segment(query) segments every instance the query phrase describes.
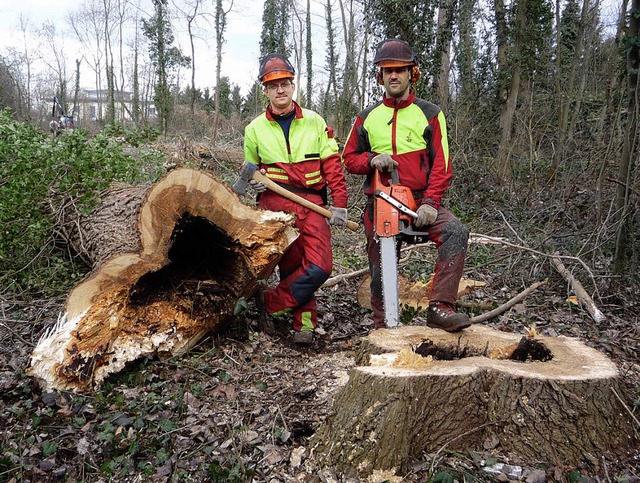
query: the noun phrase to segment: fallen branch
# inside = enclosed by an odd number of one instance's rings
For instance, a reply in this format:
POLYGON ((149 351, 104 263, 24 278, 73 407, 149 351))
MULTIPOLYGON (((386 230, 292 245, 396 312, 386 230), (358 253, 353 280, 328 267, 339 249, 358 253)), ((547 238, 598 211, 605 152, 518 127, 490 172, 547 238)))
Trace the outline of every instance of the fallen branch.
POLYGON ((628 406, 613 387, 610 388, 610 389, 629 414, 639 428, 640 428, 640 422, 636 416, 633 413, 628 406))
POLYGON ((547 279, 533 284, 517 295, 495 309, 470 319, 470 323, 479 323, 484 322, 503 313, 525 298, 531 293, 541 286, 547 283, 547 279))
MULTIPOLYGON (((337 275, 328 279, 322 286, 324 288, 334 286, 343 281, 360 276, 368 272, 369 268, 364 268, 351 272, 337 275)), ((489 237, 473 233, 469 240, 469 243, 484 244, 500 244, 505 242, 505 239, 500 237, 489 237)), ((407 258, 412 250, 430 246, 434 247, 435 245, 431 241, 426 243, 408 245, 401 249, 401 253, 406 254, 407 258)), ((406 257, 400 260, 400 264, 406 261, 406 257)))
POLYGON ((355 271, 334 276, 325 281, 325 282, 321 287, 325 288, 337 285, 339 283, 348 279, 354 278, 369 272, 369 268, 364 268, 355 271))
POLYGON ((575 278, 563 264, 557 254, 554 254, 551 259, 555 267, 562 276, 571 286, 581 304, 589 313, 595 322, 599 323, 607 319, 606 318, 603 313, 599 310, 580 282, 575 278))

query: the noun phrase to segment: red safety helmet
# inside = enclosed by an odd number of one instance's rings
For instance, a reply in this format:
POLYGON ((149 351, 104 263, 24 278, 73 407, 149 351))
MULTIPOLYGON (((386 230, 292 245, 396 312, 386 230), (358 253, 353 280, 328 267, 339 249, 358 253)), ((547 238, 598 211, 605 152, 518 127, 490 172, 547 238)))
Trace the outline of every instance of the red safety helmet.
POLYGON ((373 62, 379 68, 377 74, 377 79, 379 84, 383 84, 382 72, 382 68, 391 67, 411 67, 411 76, 410 80, 414 83, 418 81, 420 77, 420 70, 417 64, 416 58, 416 54, 406 41, 399 39, 387 39, 378 43, 375 56, 373 62))
POLYGON ((295 71, 292 65, 286 57, 280 54, 271 53, 265 55, 260 59, 259 80, 263 84, 270 81, 287 78, 291 79, 295 79, 295 71))
POLYGON ((376 53, 373 61, 374 65, 381 67, 397 67, 417 65, 416 60, 416 55, 407 42, 400 39, 385 39, 377 45, 376 53))

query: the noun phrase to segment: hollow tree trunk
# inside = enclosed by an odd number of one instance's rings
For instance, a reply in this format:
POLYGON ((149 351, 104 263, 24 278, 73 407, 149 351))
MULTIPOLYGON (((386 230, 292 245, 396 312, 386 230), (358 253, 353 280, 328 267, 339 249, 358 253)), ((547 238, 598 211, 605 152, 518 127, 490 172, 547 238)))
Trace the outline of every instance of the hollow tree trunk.
POLYGON ((351 372, 349 380, 337 397, 329 420, 313 437, 314 452, 320 464, 343 470, 355 468, 364 476, 376 469, 397 469, 404 473, 410 460, 445 450, 477 450, 498 449, 512 455, 512 462, 545 462, 597 468, 603 456, 626 452, 636 445, 631 419, 618 397, 625 394, 625 387, 614 364, 603 355, 575 339, 560 337, 523 337, 475 325, 461 333, 453 334, 425 327, 406 326, 395 329, 376 330, 363 340, 357 352, 357 367, 351 372))
POLYGON ((229 319, 238 300, 251 295, 256 289, 257 280, 268 276, 286 249, 297 236, 292 215, 254 209, 244 205, 232 191, 209 174, 188 168, 180 168, 170 172, 150 188, 118 186, 103 195, 101 204, 89 215, 81 215, 74 210, 72 202, 65 204, 58 213, 60 232, 94 269, 68 296, 63 314, 56 325, 42 338, 33 352, 30 370, 46 387, 82 391, 99 386, 106 376, 123 368, 125 364, 142 356, 163 353, 174 355, 187 351, 207 333, 229 319))

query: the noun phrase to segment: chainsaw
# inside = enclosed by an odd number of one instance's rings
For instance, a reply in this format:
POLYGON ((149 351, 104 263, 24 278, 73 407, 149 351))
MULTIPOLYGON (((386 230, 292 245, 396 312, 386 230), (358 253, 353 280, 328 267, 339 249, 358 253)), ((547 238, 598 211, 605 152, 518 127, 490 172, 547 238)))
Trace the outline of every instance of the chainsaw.
POLYGON ((374 188, 374 232, 380 248, 380 253, 382 288, 385 322, 388 327, 397 327, 399 323, 399 295, 398 290, 397 241, 403 241, 409 243, 420 243, 428 241, 428 233, 413 230, 413 220, 417 218, 416 205, 412 192, 408 187, 400 185, 397 170, 393 170, 389 186, 384 185, 381 180, 379 171, 375 170, 373 182, 374 188))

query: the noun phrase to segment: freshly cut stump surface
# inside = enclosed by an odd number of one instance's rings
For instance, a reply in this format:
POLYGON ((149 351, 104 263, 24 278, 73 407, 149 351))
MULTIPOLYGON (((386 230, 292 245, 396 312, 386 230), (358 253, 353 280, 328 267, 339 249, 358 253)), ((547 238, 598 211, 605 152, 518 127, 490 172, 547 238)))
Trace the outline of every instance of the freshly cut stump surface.
POLYGON ((614 458, 628 451, 638 443, 633 433, 631 418, 616 394, 624 400, 625 386, 616 367, 607 357, 576 339, 561 337, 525 336, 497 331, 484 326, 476 325, 455 334, 420 326, 404 326, 394 329, 375 330, 360 342, 356 357, 357 366, 350 374, 349 381, 337 396, 330 419, 313 435, 312 446, 319 464, 343 470, 354 468, 362 475, 368 475, 376 469, 395 469, 402 473, 413 458, 419 458, 445 450, 497 450, 510 454, 512 462, 562 464, 592 468, 601 464, 603 456, 614 458))

